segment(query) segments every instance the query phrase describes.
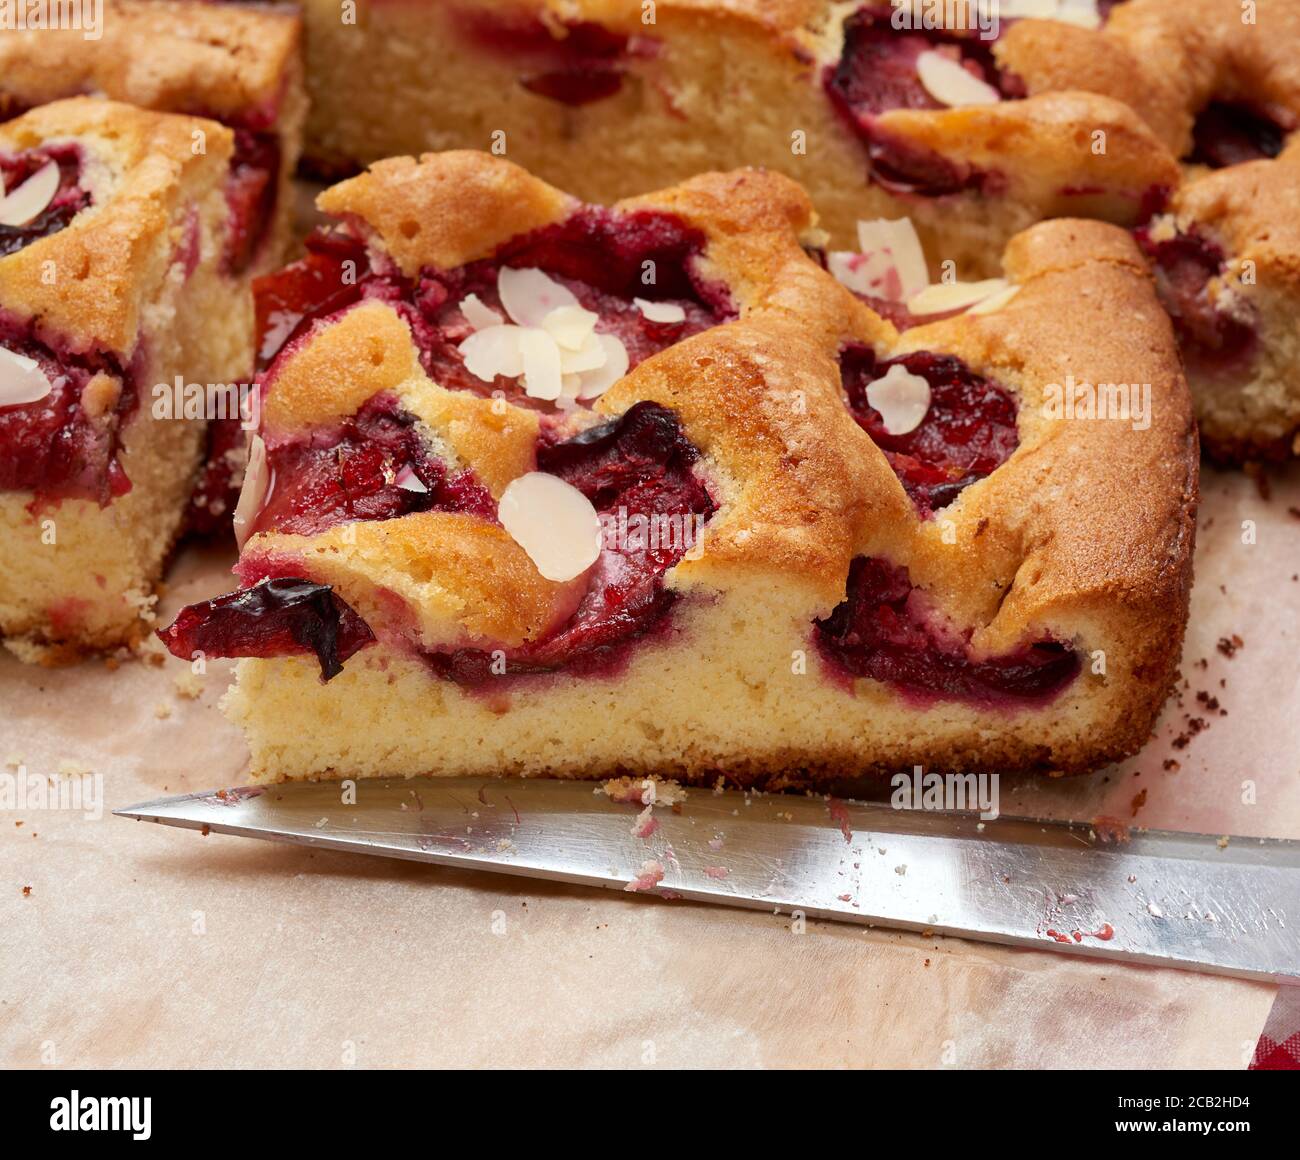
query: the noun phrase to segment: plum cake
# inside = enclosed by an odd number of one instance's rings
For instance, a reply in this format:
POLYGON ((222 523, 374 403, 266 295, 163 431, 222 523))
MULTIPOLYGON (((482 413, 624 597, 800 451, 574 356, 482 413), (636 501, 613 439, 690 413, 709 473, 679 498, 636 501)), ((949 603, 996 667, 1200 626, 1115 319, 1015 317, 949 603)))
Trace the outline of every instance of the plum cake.
POLYGON ((938 284, 939 316, 902 331, 833 279, 807 251, 819 238, 808 196, 786 177, 752 169, 712 174, 607 207, 581 202, 499 158, 457 152, 383 161, 319 197, 333 223, 311 238, 305 259, 258 282, 261 422, 235 520, 242 545, 236 591, 186 608, 160 634, 170 651, 192 665, 240 657, 225 710, 247 733, 255 780, 428 774, 597 776, 645 772, 773 786, 818 784, 819 776, 914 765, 976 770, 1087 769, 1140 747, 1171 684, 1187 612, 1198 468, 1196 432, 1170 326, 1131 235, 1104 222, 1042 222, 1011 241, 1001 284, 973 295, 938 284))
POLYGON ((1300 201, 1300 140, 1294 140, 1276 158, 1247 161, 1209 171, 1182 184, 1167 208, 1134 233, 1155 270, 1157 291, 1175 325, 1196 407, 1203 444, 1211 455, 1224 462, 1279 459, 1300 454, 1300 225, 1295 218, 1300 201))
POLYGON ((235 215, 228 189, 235 134, 216 122, 146 111, 124 104, 82 97, 46 104, 0 126, 0 541, 6 562, 0 572, 0 637, 22 659, 51 661, 131 643, 147 630, 153 587, 183 516, 202 452, 204 424, 168 402, 174 382, 231 385, 244 373, 253 341, 253 308, 246 284, 225 262, 235 215))
POLYGON ((90 40, 77 28, 10 30, 0 37, 0 118, 64 97, 91 94, 159 111, 182 113, 218 121, 233 130, 235 142, 227 191, 232 207, 224 258, 235 273, 279 266, 290 233, 291 203, 289 180, 297 165, 307 104, 302 78, 300 20, 295 9, 285 5, 246 7, 208 4, 201 0, 103 0, 102 36, 90 40))
MULTIPOLYGON (((311 103, 307 150, 315 165, 336 174, 389 155, 455 148, 491 149, 584 198, 606 202, 717 168, 758 165, 791 175, 808 189, 835 246, 849 245, 858 218, 911 216, 935 261, 952 260, 965 275, 995 276, 1003 246, 1012 234, 1045 217, 1084 216, 1135 225, 1179 178, 1176 158, 1142 118, 1104 86, 1075 84, 1064 90, 1037 64, 1034 44, 1026 54, 1003 52, 1003 42, 1022 24, 1085 33, 1064 20, 1000 20, 962 28, 934 27, 935 4, 915 13, 885 2, 850 4, 828 0, 512 0, 361 0, 356 21, 341 19, 337 0, 305 0, 311 103)), ((1062 17, 1100 19, 1096 6, 1062 0, 1062 17)))

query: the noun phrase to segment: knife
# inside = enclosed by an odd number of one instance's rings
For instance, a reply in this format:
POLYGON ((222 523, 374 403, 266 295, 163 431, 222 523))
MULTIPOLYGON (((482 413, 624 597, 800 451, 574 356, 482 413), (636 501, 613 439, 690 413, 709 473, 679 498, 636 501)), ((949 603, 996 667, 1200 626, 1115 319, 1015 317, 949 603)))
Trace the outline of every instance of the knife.
POLYGON ((418 778, 298 783, 219 790, 166 798, 114 811, 119 816, 214 832, 623 890, 634 893, 926 932, 1150 965, 1186 968, 1284 983, 1300 984, 1300 841, 1153 831, 1115 832, 1109 828, 1007 817, 982 822, 976 814, 896 809, 886 804, 821 797, 678 788, 672 783, 633 780, 616 790, 576 781, 418 778))

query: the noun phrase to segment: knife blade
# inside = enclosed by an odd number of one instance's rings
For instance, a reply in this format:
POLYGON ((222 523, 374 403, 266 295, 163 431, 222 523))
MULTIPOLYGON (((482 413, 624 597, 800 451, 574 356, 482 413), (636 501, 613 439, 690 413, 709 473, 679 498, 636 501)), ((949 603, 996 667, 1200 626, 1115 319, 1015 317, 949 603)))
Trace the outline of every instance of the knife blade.
POLYGON ((648 808, 643 800, 616 801, 589 781, 418 778, 383 781, 309 782, 211 791, 165 798, 113 811, 118 816, 228 834, 623 890, 629 892, 940 934, 1151 965, 1187 968, 1285 983, 1300 984, 1300 843, 1146 830, 1117 836, 1089 825, 1006 817, 984 822, 975 814, 895 809, 887 804, 831 798, 692 789, 648 808))

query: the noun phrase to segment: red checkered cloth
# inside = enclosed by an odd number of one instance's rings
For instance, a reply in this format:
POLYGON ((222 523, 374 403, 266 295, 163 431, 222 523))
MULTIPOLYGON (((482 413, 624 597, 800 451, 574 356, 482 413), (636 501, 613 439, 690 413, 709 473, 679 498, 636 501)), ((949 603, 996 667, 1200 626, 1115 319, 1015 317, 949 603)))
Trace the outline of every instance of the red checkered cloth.
POLYGON ((1300 1070, 1300 986, 1282 986, 1272 1008, 1263 1033, 1256 1047, 1254 1059, 1250 1066, 1252 1070, 1300 1070))

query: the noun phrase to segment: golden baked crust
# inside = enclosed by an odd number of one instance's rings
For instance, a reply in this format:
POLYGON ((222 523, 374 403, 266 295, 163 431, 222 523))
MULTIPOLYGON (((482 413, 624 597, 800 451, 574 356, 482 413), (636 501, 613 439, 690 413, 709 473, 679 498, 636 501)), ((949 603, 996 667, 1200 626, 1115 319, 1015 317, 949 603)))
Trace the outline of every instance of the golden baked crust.
POLYGON ((160 244, 170 233, 176 246, 181 240, 180 212, 186 204, 190 182, 208 188, 221 182, 232 151, 233 133, 214 121, 152 113, 128 105, 86 98, 74 98, 45 105, 0 126, 0 151, 13 152, 34 148, 50 139, 75 138, 83 151, 83 174, 94 200, 63 229, 0 259, 0 302, 10 315, 37 321, 38 333, 80 351, 107 349, 129 361, 139 336, 142 308, 173 260, 172 247, 160 244), (195 152, 195 141, 205 140, 205 152, 195 152))
POLYGON ((193 0, 104 0, 102 37, 92 41, 73 29, 7 31, 0 38, 0 109, 5 98, 32 106, 80 93, 98 94, 146 108, 198 113, 223 120, 269 124, 274 122, 289 77, 296 76, 301 30, 297 12, 289 6, 214 4, 193 0))
MULTIPOLYGON (((242 661, 230 711, 248 728, 259 778, 464 770, 594 776, 619 768, 674 770, 697 778, 718 770, 775 785, 801 782, 797 769, 880 769, 917 762, 954 768, 1087 768, 1140 746, 1171 684, 1187 610, 1197 484, 1196 433, 1172 335, 1136 246, 1122 230, 1096 222, 1046 222, 1017 237, 1004 258, 1018 294, 997 312, 953 317, 900 333, 808 260, 798 240, 815 226, 806 197, 785 178, 753 170, 710 175, 612 207, 614 213, 650 207, 676 213, 705 235, 704 264, 728 289, 738 316, 648 357, 569 424, 572 430, 650 400, 676 413, 719 507, 708 525, 706 551, 671 568, 665 582, 685 598, 672 641, 643 644, 624 677, 566 677, 484 698, 422 672, 410 648, 505 648, 543 636, 575 601, 574 585, 544 581, 497 530, 474 517, 426 512, 304 536, 260 532, 244 548, 246 574, 298 575, 330 585, 375 628, 381 643, 357 654, 328 686, 313 685, 313 664, 296 658, 242 661), (812 676, 781 694, 793 654, 810 649, 811 625, 843 600, 851 561, 863 555, 902 565, 948 621, 967 633, 972 657, 995 657, 1044 636, 1073 643, 1088 667, 1059 703, 1006 713, 950 704, 923 709, 871 679, 838 687, 815 654, 806 661, 812 676), (882 358, 919 349, 954 354, 1019 397, 1020 448, 931 519, 921 517, 889 463, 844 406, 838 358, 847 345, 871 346, 882 358), (1043 405, 1049 383, 1146 383, 1152 398, 1148 424, 1053 417, 1043 405), (375 756, 352 722, 348 737, 278 724, 289 688, 299 711, 343 715, 379 696, 418 720, 375 756), (599 704, 636 719, 614 746, 588 736, 559 751, 551 732, 599 704), (779 741, 752 725, 770 712, 779 722, 779 741)), ((473 469, 497 496, 507 479, 528 470, 537 413, 511 403, 493 408, 502 438, 480 432, 477 446, 452 436, 445 400, 465 398, 427 378, 408 329, 390 305, 368 300, 316 326, 303 345, 285 351, 267 373, 264 437, 270 442, 332 427, 382 390, 420 417, 456 466, 473 469), (348 366, 363 368, 347 384, 328 386, 348 366)), ((580 209, 576 202, 506 162, 482 154, 453 153, 387 162, 323 195, 320 204, 393 254, 407 276, 425 265, 487 257, 511 236, 580 209)), ((490 413, 455 409, 462 425, 490 413)))

